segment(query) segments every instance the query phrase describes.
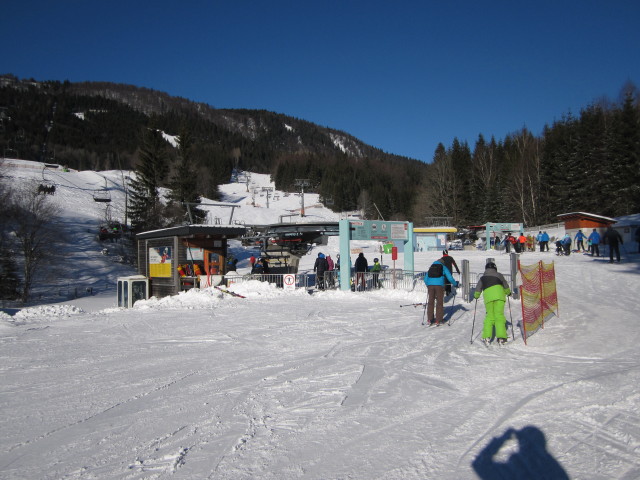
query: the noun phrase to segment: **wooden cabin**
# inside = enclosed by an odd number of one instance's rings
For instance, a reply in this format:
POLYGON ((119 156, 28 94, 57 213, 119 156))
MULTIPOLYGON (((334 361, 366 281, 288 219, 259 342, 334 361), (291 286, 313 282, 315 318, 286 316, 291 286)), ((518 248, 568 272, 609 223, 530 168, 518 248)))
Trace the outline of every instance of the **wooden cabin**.
POLYGON ((576 233, 580 230, 588 237, 593 230, 597 230, 602 237, 607 227, 616 223, 615 219, 594 214, 582 212, 573 212, 558 215, 560 221, 564 222, 565 232, 574 238, 576 233))

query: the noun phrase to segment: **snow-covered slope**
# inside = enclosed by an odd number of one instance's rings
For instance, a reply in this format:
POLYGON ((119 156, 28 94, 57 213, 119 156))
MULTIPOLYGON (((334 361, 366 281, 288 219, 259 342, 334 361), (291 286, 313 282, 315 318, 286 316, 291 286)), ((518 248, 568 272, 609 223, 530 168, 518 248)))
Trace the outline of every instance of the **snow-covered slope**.
MULTIPOLYGON (((33 297, 33 302, 60 300, 73 296, 86 295, 89 288, 95 294, 107 290, 113 290, 117 277, 135 273, 131 266, 121 262, 125 252, 119 243, 100 242, 97 237, 100 226, 110 221, 126 224, 126 192, 124 187, 131 172, 118 170, 97 172, 68 170, 61 167, 47 167, 41 162, 7 159, 1 164, 5 175, 0 179, 17 188, 24 184, 36 188, 40 185, 55 186, 55 192, 49 199, 60 208, 64 229, 72 243, 65 253, 69 267, 65 269, 67 277, 36 284, 33 297), (109 203, 95 200, 110 199, 109 203)), ((305 217, 300 216, 302 202, 299 194, 277 191, 268 174, 241 174, 237 182, 220 186, 222 197, 220 203, 204 198, 202 210, 207 211, 207 223, 265 225, 282 222, 301 222, 338 221, 340 216, 319 203, 317 194, 304 193, 305 217)), ((232 247, 240 267, 248 267, 248 257, 255 252, 241 247, 238 242, 233 242, 232 247)))
MULTIPOLYGON (((387 289, 364 293, 287 291, 256 281, 231 287, 246 298, 233 297, 214 289, 194 290, 172 297, 138 302, 132 310, 115 309, 115 296, 93 296, 25 309, 12 316, 0 314, 0 479, 313 479, 391 480, 532 478, 640 479, 640 323, 637 318, 637 294, 640 287, 640 256, 626 243, 620 265, 579 254, 558 258, 552 253, 524 253, 522 263, 555 262, 560 313, 524 345, 516 327, 510 346, 485 348, 478 338, 485 312, 482 300, 468 304, 458 299, 445 305, 450 326, 422 327, 423 309, 404 305, 425 301, 424 294, 387 289)), ((120 172, 72 173, 60 177, 61 192, 54 197, 71 207, 64 217, 76 234, 100 223, 104 207, 94 203, 90 191, 121 176, 120 172)), ((494 257, 500 271, 508 271, 509 257, 491 251, 455 251, 456 261, 469 260, 472 271, 480 271, 489 256, 494 257)), ((439 257, 439 252, 416 252, 416 267, 422 269, 439 257)), ((521 318, 521 303, 512 299, 506 309, 507 318, 517 325, 521 318)), ((9 174, 28 177, 27 168, 11 168, 9 174)), ((87 279, 95 270, 76 265, 87 279)), ((87 236, 87 259, 95 247, 87 236)), ((266 207, 250 207, 256 217, 266 207)))

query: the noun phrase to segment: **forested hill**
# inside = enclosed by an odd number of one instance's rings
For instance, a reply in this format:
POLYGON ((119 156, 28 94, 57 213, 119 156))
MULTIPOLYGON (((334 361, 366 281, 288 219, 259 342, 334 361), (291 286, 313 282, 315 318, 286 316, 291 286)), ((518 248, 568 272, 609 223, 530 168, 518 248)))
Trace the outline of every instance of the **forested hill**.
MULTIPOLYGON (((261 110, 220 109, 146 88, 103 82, 72 83, 51 81, 41 82, 20 80, 10 75, 0 76, 0 106, 3 118, 0 134, 0 147, 10 156, 62 164, 79 170, 135 169, 141 142, 141 131, 154 127, 173 137, 189 130, 193 141, 191 156, 197 172, 193 180, 195 190, 210 198, 215 198, 217 185, 228 182, 234 168, 273 175, 279 190, 296 191, 295 179, 309 179, 308 190, 318 192, 335 210, 373 209, 373 202, 388 219, 395 216, 405 218, 410 214, 420 180, 426 170, 423 162, 383 152, 346 133, 282 114, 261 110)), ((175 160, 174 148, 167 145, 167 156, 175 160)))
POLYGON ((520 222, 531 226, 555 222, 558 214, 579 211, 614 217, 640 212, 640 96, 634 84, 624 85, 617 102, 602 98, 576 115, 569 114, 547 126, 539 137, 519 126, 502 140, 479 135, 473 145, 454 139, 450 146, 439 145, 430 164, 380 151, 348 134, 286 115, 262 110, 221 109, 141 87, 100 82, 74 83, 25 81, 8 74, 0 77, 0 146, 5 156, 56 163, 83 170, 133 169, 138 167, 144 132, 161 131, 170 136, 190 137, 187 166, 184 153, 166 141, 155 154, 167 158, 168 167, 159 180, 160 187, 180 184, 180 191, 216 199, 218 186, 229 181, 234 168, 272 175, 278 190, 297 191, 296 180, 309 180, 305 190, 318 193, 326 205, 337 211, 361 209, 367 218, 411 221, 422 226, 432 217, 450 217, 454 226, 478 225, 488 222, 520 222))

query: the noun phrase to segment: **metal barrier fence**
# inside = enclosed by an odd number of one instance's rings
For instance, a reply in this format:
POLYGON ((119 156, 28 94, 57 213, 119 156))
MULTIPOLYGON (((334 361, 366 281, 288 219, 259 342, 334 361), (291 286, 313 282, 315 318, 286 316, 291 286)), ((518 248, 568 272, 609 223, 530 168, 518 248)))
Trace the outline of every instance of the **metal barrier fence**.
MULTIPOLYGON (((378 273, 370 272, 359 273, 353 272, 350 278, 350 291, 373 291, 379 289, 395 289, 410 292, 427 292, 427 288, 424 282, 426 271, 410 272, 399 269, 387 269, 378 273)), ((316 273, 280 274, 252 274, 232 276, 227 275, 224 280, 228 285, 255 280, 274 284, 279 288, 283 288, 285 275, 293 275, 295 279, 295 288, 299 288, 323 290, 335 290, 340 289, 340 271, 326 271, 321 279, 316 273)), ((460 279, 461 297, 468 302, 473 301, 473 295, 476 285, 484 272, 469 272, 465 275, 465 268, 468 268, 468 261, 464 262, 460 279)), ((513 285, 512 280, 512 274, 504 272, 503 274, 509 285, 513 285)))
MULTIPOLYGON (((427 292, 424 282, 425 272, 406 272, 400 269, 394 270, 384 270, 378 273, 370 272, 359 273, 352 272, 350 283, 350 290, 369 291, 381 288, 388 289, 398 289, 409 291, 427 292)), ((340 271, 335 270, 325 272, 321 279, 316 273, 280 274, 253 274, 233 276, 226 275, 225 280, 228 285, 255 280, 274 284, 281 289, 284 285, 284 275, 295 275, 295 288, 315 288, 321 290, 340 289, 340 271)))

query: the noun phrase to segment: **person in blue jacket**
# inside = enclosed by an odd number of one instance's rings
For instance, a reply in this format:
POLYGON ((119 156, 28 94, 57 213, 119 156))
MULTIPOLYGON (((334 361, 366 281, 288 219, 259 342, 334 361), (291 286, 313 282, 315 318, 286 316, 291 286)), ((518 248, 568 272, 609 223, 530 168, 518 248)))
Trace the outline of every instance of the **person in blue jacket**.
POLYGON ((576 234, 574 238, 576 242, 578 252, 585 250, 584 245, 584 241, 586 237, 580 229, 576 234))
POLYGON ((572 241, 571 237, 567 232, 562 239, 561 242, 562 246, 564 250, 564 254, 568 256, 571 252, 571 247, 572 241))
POLYGON ((444 297, 446 280, 457 287, 459 286, 459 282, 454 279, 451 272, 441 260, 437 260, 432 264, 424 278, 428 293, 427 314, 428 324, 434 324, 434 309, 435 311, 435 324, 438 325, 443 321, 444 313, 444 297))
POLYGON ((542 231, 539 231, 539 232, 536 237, 536 241, 538 242, 540 250, 540 252, 544 252, 543 251, 544 246, 542 238, 543 236, 542 231))
POLYGON ((601 241, 600 235, 594 227, 593 232, 589 235, 588 239, 591 245, 591 254, 598 257, 600 256, 599 247, 600 239, 601 241))
POLYGON ((541 251, 549 251, 549 242, 550 238, 548 233, 545 231, 544 231, 541 238, 542 242, 541 251))

